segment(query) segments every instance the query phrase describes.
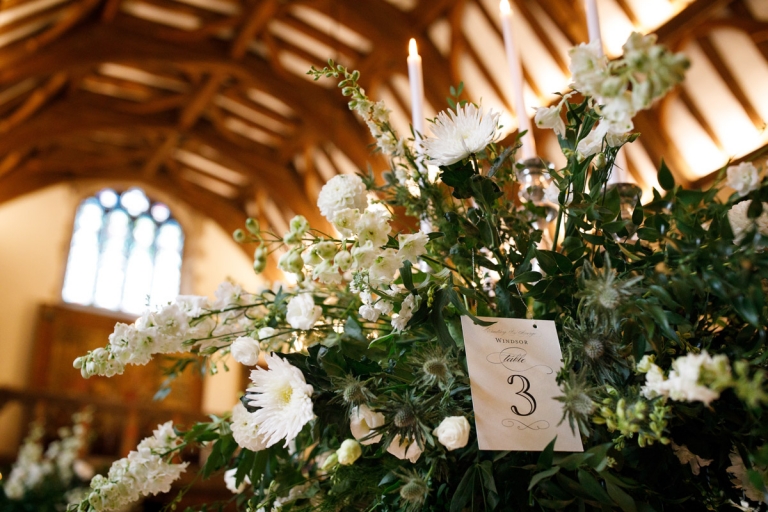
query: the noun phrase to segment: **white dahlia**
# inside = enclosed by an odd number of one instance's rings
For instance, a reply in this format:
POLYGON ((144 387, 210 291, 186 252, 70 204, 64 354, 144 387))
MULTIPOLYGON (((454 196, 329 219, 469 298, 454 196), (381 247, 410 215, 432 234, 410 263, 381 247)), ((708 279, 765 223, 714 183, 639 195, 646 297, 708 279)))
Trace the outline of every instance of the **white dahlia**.
POLYGON ((456 113, 450 110, 440 112, 431 129, 434 136, 424 139, 421 144, 426 154, 434 164, 439 166, 450 165, 484 149, 487 145, 496 140, 498 136, 497 129, 500 113, 490 111, 486 114, 479 108, 472 104, 457 107, 456 113))
POLYGON ((332 223, 337 213, 346 209, 356 209, 359 211, 364 211, 368 204, 365 185, 360 177, 356 175, 336 175, 324 185, 319 194, 317 205, 323 215, 332 223))
POLYGON ((247 389, 249 405, 259 408, 250 415, 258 427, 258 431, 265 439, 267 448, 285 438, 285 446, 297 436, 305 424, 315 418, 311 396, 314 388, 307 384, 301 371, 278 356, 271 354, 265 357, 269 370, 258 369, 251 372, 252 387, 247 389))

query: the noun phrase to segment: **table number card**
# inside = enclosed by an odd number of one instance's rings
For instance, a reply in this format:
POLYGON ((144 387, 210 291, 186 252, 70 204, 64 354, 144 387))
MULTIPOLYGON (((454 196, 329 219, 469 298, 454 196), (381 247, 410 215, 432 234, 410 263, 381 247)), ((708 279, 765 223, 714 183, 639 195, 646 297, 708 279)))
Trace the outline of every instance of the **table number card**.
POLYGON ((556 382, 556 375, 562 366, 562 357, 554 321, 501 318, 480 318, 495 324, 487 326, 476 325, 469 317, 463 316, 462 323, 479 446, 483 450, 540 451, 557 435, 555 451, 582 452, 583 448, 579 434, 572 432, 567 420, 558 425, 562 417, 562 404, 553 398, 562 394, 556 382))

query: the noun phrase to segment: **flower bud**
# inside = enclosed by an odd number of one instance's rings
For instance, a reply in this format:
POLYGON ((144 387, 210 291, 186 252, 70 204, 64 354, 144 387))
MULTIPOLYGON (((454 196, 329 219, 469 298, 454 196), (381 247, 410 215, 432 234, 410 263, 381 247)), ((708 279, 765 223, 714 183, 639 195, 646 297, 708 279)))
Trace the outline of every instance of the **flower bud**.
POLYGON ((76 369, 81 369, 83 364, 83 357, 78 357, 74 360, 73 365, 73 367, 76 369))
POLYGON ((243 243, 245 241, 246 237, 244 232, 242 229, 238 229, 234 231, 233 236, 234 240, 239 243, 243 243))
POLYGON ((248 218, 246 221, 245 225, 247 230, 251 233, 257 236, 260 232, 260 227, 258 221, 252 218, 248 218))
POLYGON ((342 442, 341 447, 336 452, 339 464, 346 465, 352 465, 362 454, 362 449, 360 443, 353 439, 347 439, 342 442))
POLYGON ((320 467, 321 471, 329 471, 339 463, 339 458, 337 452, 333 452, 330 456, 328 456, 320 467))
POLYGON ((349 251, 343 250, 336 254, 334 258, 334 262, 339 268, 343 273, 350 269, 354 261, 353 257, 349 251))
POLYGON ((333 259, 337 252, 338 248, 334 242, 324 241, 319 243, 315 244, 316 252, 323 260, 329 260, 333 259))

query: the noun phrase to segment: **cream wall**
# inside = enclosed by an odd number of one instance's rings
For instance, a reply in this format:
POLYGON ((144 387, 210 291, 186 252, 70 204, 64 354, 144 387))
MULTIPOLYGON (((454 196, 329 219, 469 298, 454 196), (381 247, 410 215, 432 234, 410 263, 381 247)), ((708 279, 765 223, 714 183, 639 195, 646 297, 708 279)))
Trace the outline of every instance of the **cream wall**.
MULTIPOLYGON (((0 327, 0 387, 22 388, 28 384, 28 369, 33 356, 32 343, 37 306, 41 303, 54 303, 59 301, 75 210, 82 199, 102 188, 103 184, 64 184, 53 186, 0 205, 0 327)), ((251 261, 230 236, 211 220, 174 201, 159 191, 144 188, 150 196, 168 203, 185 231, 185 251, 183 267, 182 293, 212 296, 219 282, 229 278, 254 291, 263 284, 252 270, 251 261)), ((238 363, 229 362, 230 371, 205 380, 203 405, 205 412, 219 413, 230 409, 237 399, 240 381, 238 363)), ((13 404, 0 409, 0 455, 13 455, 23 434, 20 424, 20 408, 13 404)))

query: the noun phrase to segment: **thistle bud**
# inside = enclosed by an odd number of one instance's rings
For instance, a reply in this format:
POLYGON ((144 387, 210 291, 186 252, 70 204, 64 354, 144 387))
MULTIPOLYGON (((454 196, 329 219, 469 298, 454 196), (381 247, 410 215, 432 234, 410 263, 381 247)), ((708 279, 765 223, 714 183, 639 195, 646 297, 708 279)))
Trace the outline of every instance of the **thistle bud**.
POLYGON ((412 425, 416 422, 416 417, 413 410, 410 406, 405 406, 396 413, 394 420, 395 427, 401 428, 408 427, 412 425))

